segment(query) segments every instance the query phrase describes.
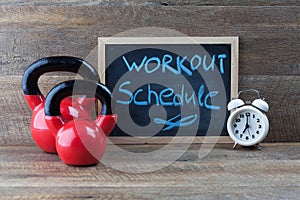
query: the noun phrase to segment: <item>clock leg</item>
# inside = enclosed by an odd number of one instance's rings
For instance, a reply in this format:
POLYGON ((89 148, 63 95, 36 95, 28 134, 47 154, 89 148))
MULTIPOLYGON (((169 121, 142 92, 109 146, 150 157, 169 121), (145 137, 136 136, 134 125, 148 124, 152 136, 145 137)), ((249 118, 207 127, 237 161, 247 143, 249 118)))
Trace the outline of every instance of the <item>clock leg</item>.
POLYGON ((254 146, 259 150, 261 150, 261 146, 259 144, 259 143, 254 146))
POLYGON ((237 149, 236 148, 238 144, 236 141, 234 145, 233 144, 233 149, 237 149))

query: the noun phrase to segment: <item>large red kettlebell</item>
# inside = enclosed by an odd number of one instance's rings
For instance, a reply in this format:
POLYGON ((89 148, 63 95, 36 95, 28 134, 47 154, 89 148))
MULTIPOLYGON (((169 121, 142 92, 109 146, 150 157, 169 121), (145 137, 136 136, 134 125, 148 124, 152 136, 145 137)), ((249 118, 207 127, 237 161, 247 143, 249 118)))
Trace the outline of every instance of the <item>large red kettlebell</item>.
MULTIPOLYGON (((45 98, 42 94, 38 86, 38 79, 44 74, 48 72, 60 71, 67 72, 71 72, 80 74, 84 79, 89 79, 95 81, 99 81, 99 76, 97 71, 89 64, 83 60, 75 57, 63 56, 57 56, 55 57, 49 57, 38 60, 29 66, 24 73, 22 81, 22 87, 25 99, 32 111, 31 126, 30 126, 33 138, 35 142, 40 148, 46 152, 51 153, 56 153, 55 140, 51 132, 45 122, 44 107, 45 98)), ((62 103, 60 108, 65 119, 71 120, 74 117, 90 118, 90 112, 95 101, 94 99, 79 97, 75 101, 70 98, 65 98, 62 103)))
POLYGON ((70 165, 80 165, 80 166, 97 164, 103 155, 106 147, 106 138, 110 133, 116 124, 117 116, 118 115, 112 114, 111 101, 111 94, 107 87, 99 83, 85 80, 69 80, 71 81, 66 81, 54 87, 47 95, 44 108, 46 122, 52 132, 56 138, 56 147, 58 155, 63 162, 70 165), (95 121, 79 118, 68 121, 63 117, 59 109, 61 101, 66 97, 72 95, 85 95, 91 98, 96 97, 101 103, 101 110, 100 114, 95 121))

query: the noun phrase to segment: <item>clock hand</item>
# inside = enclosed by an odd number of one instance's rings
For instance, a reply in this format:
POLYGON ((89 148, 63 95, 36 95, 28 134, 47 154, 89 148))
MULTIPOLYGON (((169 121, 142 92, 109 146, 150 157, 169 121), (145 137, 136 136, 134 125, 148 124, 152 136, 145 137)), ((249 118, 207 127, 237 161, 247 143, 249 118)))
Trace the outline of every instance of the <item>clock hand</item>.
POLYGON ((247 130, 250 137, 252 137, 252 134, 250 132, 252 131, 248 130, 250 129, 250 126, 248 122, 248 115, 247 117, 247 122, 248 128, 247 130))
POLYGON ((243 131, 241 132, 244 133, 248 127, 246 126, 248 125, 247 123, 243 131))
POLYGON ((245 132, 249 127, 248 120, 248 116, 245 117, 247 117, 246 121, 247 119, 245 127, 242 133, 246 133, 245 132))
POLYGON ((247 129, 248 131, 249 136, 253 137, 252 136, 250 132, 249 129, 247 129))
POLYGON ((246 125, 242 133, 246 133, 244 132, 250 127, 248 123, 246 123, 246 125))
POLYGON ((250 127, 248 119, 249 116, 247 116, 247 119, 248 129, 247 129, 249 136, 253 137, 252 136, 251 131, 250 129, 249 131, 250 127))

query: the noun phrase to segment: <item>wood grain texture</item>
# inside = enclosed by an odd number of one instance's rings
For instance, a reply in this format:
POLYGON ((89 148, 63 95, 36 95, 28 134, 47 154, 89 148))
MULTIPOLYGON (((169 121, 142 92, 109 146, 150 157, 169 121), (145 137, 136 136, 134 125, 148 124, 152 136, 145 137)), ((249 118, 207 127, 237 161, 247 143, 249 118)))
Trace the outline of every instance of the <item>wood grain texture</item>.
MULTIPOLYGON (((270 142, 287 141, 300 141, 299 133, 300 129, 299 120, 297 119, 300 115, 300 76, 262 76, 258 75, 256 76, 240 76, 239 81, 239 90, 248 89, 252 89, 254 88, 259 90, 261 94, 266 100, 269 104, 270 108, 269 112, 267 114, 270 124, 270 133, 265 140, 270 142), (287 132, 282 129, 288 130, 287 132)), ((253 100, 253 97, 249 100, 253 100)))
MULTIPOLYGON (((263 97, 265 97, 270 106, 270 110, 267 114, 270 122, 270 131, 265 141, 270 142, 300 142, 300 127, 298 122, 298 118, 300 115, 300 89, 299 91, 300 80, 300 76, 269 76, 261 75, 259 76, 245 75, 239 77, 240 89, 256 88, 260 91, 263 97)), ((0 76, 0 89, 2 92, 0 99, 0 107, 1 111, 0 118, 0 144, 9 144, 13 145, 22 144, 33 144, 29 128, 31 116, 31 112, 24 99, 21 87, 21 76, 0 76)), ((77 78, 71 75, 65 76, 43 75, 39 82, 40 87, 44 95, 56 84, 62 81, 77 78)))
MULTIPOLYGON (((68 55, 86 58, 91 51, 97 47, 97 38, 115 35, 125 31, 127 36, 173 36, 171 31, 161 32, 161 29, 149 29, 152 31, 144 33, 142 27, 159 27, 178 31, 189 36, 239 36, 240 40, 239 65, 239 89, 252 88, 259 89, 266 98, 270 106, 269 116, 271 129, 266 141, 273 142, 300 141, 299 130, 300 126, 297 120, 300 115, 299 76, 300 59, 299 55, 300 49, 300 16, 299 1, 238 1, 234 0, 226 1, 172 1, 146 1, 142 0, 128 1, 123 0, 113 1, 77 1, 73 0, 67 1, 50 0, 46 3, 41 1, 16 1, 0 2, 0 87, 1 91, 0 104, 1 111, 0 120, 0 144, 33 144, 29 130, 30 112, 23 99, 21 88, 21 76, 28 65, 41 57, 56 55, 68 55)), ((70 76, 62 78, 55 75, 41 80, 41 87, 46 92, 55 84, 62 80, 67 80, 70 76)), ((89 56, 95 66, 97 62, 96 57, 89 56)))
MULTIPOLYGON (((84 168, 72 167, 63 164, 56 155, 43 153, 33 146, 14 146, 0 147, 0 185, 1 199, 71 199, 78 198, 83 199, 87 198, 108 199, 225 199, 298 199, 300 192, 300 161, 299 143, 292 143, 288 144, 279 143, 275 144, 263 144, 262 151, 246 148, 231 149, 231 145, 219 144, 214 147, 207 157, 201 159, 197 156, 201 145, 193 145, 176 161, 164 168, 147 173, 130 173, 113 169, 100 163, 96 166, 84 168)), ((154 149, 162 147, 155 145, 122 145, 122 148, 128 151, 139 151, 139 149, 154 149)), ((149 160, 149 164, 154 161, 149 160)))
POLYGON ((46 1, 36 0, 27 1, 21 0, 9 0, 11 1, 0 2, 0 5, 20 5, 25 6, 23 5, 30 6, 67 6, 71 5, 74 6, 89 6, 93 5, 93 6, 97 5, 106 6, 116 6, 139 5, 162 6, 298 6, 300 5, 299 1, 295 0, 288 0, 284 1, 280 0, 271 0, 273 1, 265 0, 255 0, 251 1, 243 0, 200 0, 202 1, 194 0, 162 0, 164 1, 158 0, 110 0, 106 1, 100 0, 92 0, 94 1, 86 0, 80 0, 82 1, 74 0, 50 0, 46 1))
MULTIPOLYGON (((177 161, 162 169, 147 173, 128 173, 110 168, 100 163, 96 166, 85 168, 65 166, 56 155, 44 153, 35 146, 30 134, 29 126, 31 113, 23 98, 21 88, 21 77, 27 65, 42 57, 56 55, 69 55, 84 58, 97 46, 97 38, 115 35, 125 31, 128 36, 172 36, 171 31, 163 33, 155 28, 146 33, 140 28, 147 27, 159 27, 178 31, 189 36, 240 36, 239 89, 258 88, 270 105, 269 119, 271 129, 266 141, 271 142, 300 141, 300 126, 297 120, 300 115, 300 69, 300 42, 300 2, 295 0, 282 1, 208 0, 201 1, 191 0, 151 0, 124 0, 108 1, 96 0, 92 1, 64 0, 34 1, 13 0, 0 3, 0 176, 0 199, 84 199, 88 198, 103 199, 299 199, 300 191, 300 143, 262 143, 262 151, 239 147, 236 151, 231 150, 233 144, 217 144, 205 158, 201 159, 197 155, 202 144, 193 144, 177 161)), ((51 74, 41 78, 39 83, 44 95, 54 85, 61 81, 74 78, 68 74, 51 74)), ((162 148, 162 145, 121 145, 122 149, 133 152, 146 152, 162 148)), ((116 152, 109 152, 114 154, 116 159, 122 161, 127 160, 116 152)), ((149 164, 154 165, 161 163, 149 159, 149 164)), ((140 167, 135 163, 131 163, 132 167, 140 167)), ((175 154, 175 149, 169 154, 175 154)))
MULTIPOLYGON (((263 74, 268 75, 300 75, 299 67, 300 59, 297 53, 300 49, 300 33, 300 14, 298 6, 169 6, 145 6, 129 5, 127 6, 24 6, 0 6, 0 13, 0 56, 0 75, 20 75, 29 64, 39 58, 51 55, 71 55, 85 58, 97 44, 97 37, 111 36, 132 29, 147 27, 159 27, 178 31, 189 36, 240 36, 240 74, 245 75, 263 74)), ((161 31, 142 33, 141 29, 128 31, 127 36, 161 35, 161 31)))

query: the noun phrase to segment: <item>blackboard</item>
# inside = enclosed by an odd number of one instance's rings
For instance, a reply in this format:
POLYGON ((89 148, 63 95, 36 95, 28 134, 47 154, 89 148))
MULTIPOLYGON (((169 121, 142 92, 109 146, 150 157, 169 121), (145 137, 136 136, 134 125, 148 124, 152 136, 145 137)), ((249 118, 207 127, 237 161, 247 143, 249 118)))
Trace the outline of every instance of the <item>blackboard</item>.
POLYGON ((114 111, 119 116, 117 125, 110 135, 115 136, 154 137, 171 137, 178 136, 182 137, 199 136, 223 136, 227 135, 225 123, 229 114, 226 108, 228 101, 237 94, 238 78, 238 37, 193 37, 189 38, 167 37, 150 37, 144 38, 140 37, 132 38, 99 38, 99 66, 101 79, 113 93, 113 98, 112 102, 114 111))

